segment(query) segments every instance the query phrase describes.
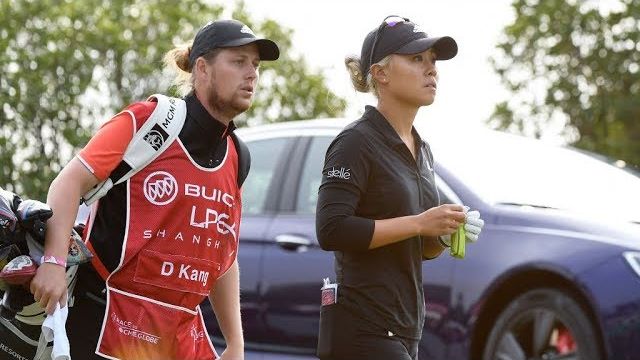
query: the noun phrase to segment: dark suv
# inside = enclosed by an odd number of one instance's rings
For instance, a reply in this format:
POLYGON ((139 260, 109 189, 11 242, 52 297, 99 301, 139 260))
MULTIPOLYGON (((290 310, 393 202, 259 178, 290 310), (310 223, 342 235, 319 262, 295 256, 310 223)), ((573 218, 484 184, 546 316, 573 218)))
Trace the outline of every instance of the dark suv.
MULTIPOLYGON (((480 211, 486 224, 478 242, 467 246, 466 258, 458 260, 445 253, 437 259, 424 262, 423 271, 427 316, 419 351, 419 359, 633 359, 640 353, 640 178, 579 152, 512 135, 479 129, 432 129, 417 127, 424 139, 431 144, 436 161, 437 182, 443 202, 462 203, 480 211)), ((336 134, 348 123, 344 120, 329 119, 260 126, 238 131, 252 152, 252 168, 243 190, 243 218, 240 230, 239 260, 241 275, 243 325, 248 359, 313 359, 317 338, 322 277, 333 277, 333 254, 320 249, 316 239, 314 214, 325 151, 336 134)), ((204 311, 215 343, 223 341, 210 309, 204 311)))

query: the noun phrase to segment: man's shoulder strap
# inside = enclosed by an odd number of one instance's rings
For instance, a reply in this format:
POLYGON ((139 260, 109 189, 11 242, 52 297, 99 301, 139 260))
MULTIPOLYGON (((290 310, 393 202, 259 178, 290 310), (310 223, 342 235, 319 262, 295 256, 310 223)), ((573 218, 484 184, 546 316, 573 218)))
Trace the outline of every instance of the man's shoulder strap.
POLYGON ((164 152, 178 136, 183 126, 186 116, 186 103, 181 99, 169 97, 160 94, 156 94, 149 97, 149 101, 157 100, 157 106, 146 121, 134 135, 125 152, 121 162, 106 180, 97 185, 83 196, 84 203, 89 205, 105 195, 112 187, 129 179, 164 152))
POLYGON ((247 145, 240 139, 237 136, 233 131, 230 135, 234 143, 238 157, 238 175, 237 180, 238 188, 241 188, 250 170, 251 160, 250 152, 247 145))

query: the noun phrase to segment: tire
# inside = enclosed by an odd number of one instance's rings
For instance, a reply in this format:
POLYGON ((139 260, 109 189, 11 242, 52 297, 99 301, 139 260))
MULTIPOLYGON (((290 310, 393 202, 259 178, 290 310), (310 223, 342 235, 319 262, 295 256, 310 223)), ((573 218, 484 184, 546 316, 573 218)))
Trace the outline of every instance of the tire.
POLYGON ((564 359, 597 360, 602 359, 599 339, 595 328, 584 310, 573 298, 564 292, 557 289, 543 288, 528 291, 512 300, 504 310, 499 314, 487 340, 482 359, 487 360, 564 359))

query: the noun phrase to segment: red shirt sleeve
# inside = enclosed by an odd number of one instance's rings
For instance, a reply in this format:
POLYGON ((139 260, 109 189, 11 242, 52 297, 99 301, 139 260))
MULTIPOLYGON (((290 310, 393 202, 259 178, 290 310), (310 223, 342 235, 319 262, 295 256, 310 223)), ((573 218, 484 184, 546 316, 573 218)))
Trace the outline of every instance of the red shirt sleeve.
POLYGON ((126 149, 132 139, 135 132, 139 129, 156 107, 157 102, 139 102, 131 105, 121 112, 117 114, 103 125, 82 150, 77 155, 78 159, 101 181, 106 180, 110 174, 119 164, 122 160, 126 149))

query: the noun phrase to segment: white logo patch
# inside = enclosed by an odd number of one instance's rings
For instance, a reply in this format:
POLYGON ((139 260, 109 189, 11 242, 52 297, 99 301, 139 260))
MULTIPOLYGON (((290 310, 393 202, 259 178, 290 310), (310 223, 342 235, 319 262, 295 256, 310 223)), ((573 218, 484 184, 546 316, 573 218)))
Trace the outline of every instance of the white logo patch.
POLYGON ((195 340, 193 341, 196 342, 200 341, 204 339, 204 331, 202 330, 198 331, 198 330, 195 325, 192 325, 190 332, 191 337, 195 340))
POLYGON ((163 144, 164 140, 162 136, 159 132, 155 130, 151 130, 148 134, 145 135, 144 140, 148 142, 156 152, 163 144))
POLYGON ((341 169, 336 169, 335 167, 331 167, 333 168, 327 172, 327 178, 338 178, 346 180, 349 180, 351 176, 350 171, 350 169, 346 169, 343 167, 339 168, 341 169))
POLYGON ((119 332, 123 335, 147 342, 154 345, 158 345, 159 340, 161 339, 159 336, 144 332, 138 329, 138 326, 134 325, 131 321, 127 321, 119 318, 116 314, 112 312, 111 317, 112 323, 117 327, 119 332))
POLYGON ((164 205, 168 204, 174 200, 178 192, 178 185, 176 180, 170 173, 163 171, 156 171, 147 176, 143 186, 144 194, 148 201, 156 205, 164 205))
POLYGON ((251 35, 255 36, 254 32, 247 26, 245 25, 241 28, 240 32, 243 33, 251 34, 251 35))

